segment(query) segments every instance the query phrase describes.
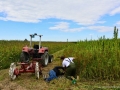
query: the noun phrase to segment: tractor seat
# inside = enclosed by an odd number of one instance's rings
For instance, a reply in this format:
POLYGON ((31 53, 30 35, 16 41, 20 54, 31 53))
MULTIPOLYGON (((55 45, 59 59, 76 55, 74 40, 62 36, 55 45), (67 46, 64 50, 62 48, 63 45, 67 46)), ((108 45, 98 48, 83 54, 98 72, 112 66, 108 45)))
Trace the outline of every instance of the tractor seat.
POLYGON ((33 48, 35 49, 39 49, 39 45, 34 45, 33 48))
POLYGON ((39 45, 34 45, 33 48, 34 50, 33 57, 36 58, 38 57, 39 45))

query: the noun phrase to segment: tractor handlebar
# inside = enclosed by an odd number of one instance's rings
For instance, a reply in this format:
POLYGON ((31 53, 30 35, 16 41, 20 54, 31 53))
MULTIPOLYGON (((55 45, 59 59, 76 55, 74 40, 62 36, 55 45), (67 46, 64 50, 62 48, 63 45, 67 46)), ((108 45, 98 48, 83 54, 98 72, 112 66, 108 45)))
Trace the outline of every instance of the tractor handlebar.
POLYGON ((30 46, 31 48, 32 38, 36 37, 34 36, 39 36, 40 38, 39 45, 39 49, 41 45, 41 36, 44 36, 42 35, 37 35, 37 33, 33 33, 35 34, 30 34, 30 46))

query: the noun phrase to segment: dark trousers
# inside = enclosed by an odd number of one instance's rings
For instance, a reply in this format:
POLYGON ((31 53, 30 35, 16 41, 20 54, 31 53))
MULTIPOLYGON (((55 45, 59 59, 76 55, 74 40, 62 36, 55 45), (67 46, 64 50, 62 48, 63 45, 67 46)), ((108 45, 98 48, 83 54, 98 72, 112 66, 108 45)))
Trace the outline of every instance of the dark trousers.
POLYGON ((76 78, 76 68, 75 63, 70 63, 70 64, 66 69, 65 75, 66 77, 67 78, 71 80, 72 80, 71 76, 74 76, 72 77, 76 78))

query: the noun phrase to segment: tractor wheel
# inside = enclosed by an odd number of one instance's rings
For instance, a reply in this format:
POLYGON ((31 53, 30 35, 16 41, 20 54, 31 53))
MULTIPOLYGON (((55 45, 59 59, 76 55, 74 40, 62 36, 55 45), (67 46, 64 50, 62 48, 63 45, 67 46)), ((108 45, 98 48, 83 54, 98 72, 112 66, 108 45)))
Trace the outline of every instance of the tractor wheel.
POLYGON ((42 61, 41 59, 41 63, 43 66, 47 66, 48 65, 49 57, 48 52, 45 52, 41 57, 42 61))
POLYGON ((28 63, 30 59, 29 54, 25 52, 22 52, 20 56, 20 62, 24 62, 28 63))
POLYGON ((39 64, 40 63, 36 62, 35 67, 35 75, 38 80, 39 78, 39 64))
POLYGON ((15 63, 11 63, 9 71, 9 75, 11 80, 15 80, 16 76, 15 74, 14 76, 14 71, 16 68, 16 67, 15 63))
POLYGON ((54 58, 53 55, 49 55, 49 63, 51 63, 52 62, 54 58))

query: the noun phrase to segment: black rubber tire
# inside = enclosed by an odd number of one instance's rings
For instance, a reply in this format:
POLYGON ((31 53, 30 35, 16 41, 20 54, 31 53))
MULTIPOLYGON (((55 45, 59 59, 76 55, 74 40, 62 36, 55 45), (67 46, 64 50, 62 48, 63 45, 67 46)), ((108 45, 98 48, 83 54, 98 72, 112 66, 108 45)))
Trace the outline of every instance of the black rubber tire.
POLYGON ((24 52, 22 52, 20 56, 20 62, 28 63, 30 61, 30 57, 29 57, 28 53, 24 52))
POLYGON ((49 55, 49 63, 51 63, 52 62, 54 58, 53 55, 49 55))
POLYGON ((41 57, 42 60, 40 60, 42 65, 43 66, 47 66, 49 61, 49 57, 48 52, 45 52, 41 57))

